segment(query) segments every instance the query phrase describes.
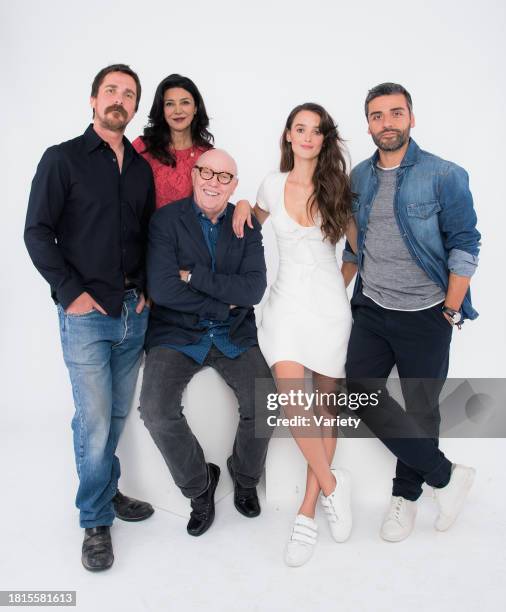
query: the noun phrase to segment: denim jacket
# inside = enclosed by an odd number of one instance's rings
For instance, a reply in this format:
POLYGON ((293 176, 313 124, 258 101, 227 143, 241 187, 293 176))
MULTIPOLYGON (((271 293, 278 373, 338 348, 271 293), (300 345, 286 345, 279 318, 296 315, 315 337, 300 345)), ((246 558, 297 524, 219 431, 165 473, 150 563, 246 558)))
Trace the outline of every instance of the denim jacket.
MULTIPOLYGON (((477 217, 474 208, 466 171, 457 165, 420 149, 414 140, 410 139, 409 145, 398 171, 398 179, 394 202, 394 215, 405 244, 416 263, 425 271, 428 276, 446 292, 448 287, 449 272, 468 277, 472 276, 477 266, 481 235, 476 228, 477 217)), ((358 230, 358 253, 354 255, 348 242, 343 253, 343 261, 359 264, 354 296, 361 290, 360 272, 363 264, 364 247, 370 211, 378 189, 377 164, 379 155, 377 150, 374 155, 356 166, 351 173, 351 185, 354 193, 353 212, 358 230)), ((472 308, 470 291, 468 291, 461 307, 463 318, 475 319, 479 314, 472 308)))

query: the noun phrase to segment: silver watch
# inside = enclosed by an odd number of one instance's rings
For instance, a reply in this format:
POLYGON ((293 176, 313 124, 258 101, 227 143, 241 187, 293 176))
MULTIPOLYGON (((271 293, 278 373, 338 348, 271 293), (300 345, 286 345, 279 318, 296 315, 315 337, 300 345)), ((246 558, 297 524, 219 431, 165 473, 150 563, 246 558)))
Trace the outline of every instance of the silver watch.
POLYGON ((463 323, 463 318, 461 312, 459 311, 454 310, 444 305, 443 304, 442 311, 444 313, 450 318, 453 325, 457 325, 460 328, 463 323))

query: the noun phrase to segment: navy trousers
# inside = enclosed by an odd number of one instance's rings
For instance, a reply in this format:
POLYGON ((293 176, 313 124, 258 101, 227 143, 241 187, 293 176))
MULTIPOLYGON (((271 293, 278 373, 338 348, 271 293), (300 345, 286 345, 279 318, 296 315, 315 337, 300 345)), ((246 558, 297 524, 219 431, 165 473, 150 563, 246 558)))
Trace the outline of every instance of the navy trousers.
POLYGON ((414 501, 421 495, 423 481, 434 487, 443 487, 450 481, 451 463, 438 448, 440 418, 439 407, 439 396, 447 375, 452 328, 441 312, 441 304, 425 310, 411 312, 390 310, 381 307, 360 292, 352 300, 353 325, 347 353, 346 372, 348 389, 377 390, 378 384, 382 385, 381 404, 377 409, 370 407, 356 412, 364 422, 398 458, 393 486, 393 494, 414 501), (398 370, 406 411, 388 394, 384 385, 395 364, 398 370), (387 433, 386 422, 391 424, 392 418, 395 422, 395 430, 407 434, 394 437, 387 433))

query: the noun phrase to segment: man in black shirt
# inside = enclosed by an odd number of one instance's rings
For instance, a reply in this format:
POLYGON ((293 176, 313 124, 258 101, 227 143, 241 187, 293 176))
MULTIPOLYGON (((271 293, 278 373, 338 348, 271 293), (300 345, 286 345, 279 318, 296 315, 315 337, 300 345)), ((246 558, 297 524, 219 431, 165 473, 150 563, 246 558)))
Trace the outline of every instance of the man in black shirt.
POLYGON ((145 253, 149 218, 154 209, 154 188, 151 170, 147 162, 137 154, 124 135, 125 128, 137 111, 141 92, 138 76, 125 64, 117 64, 102 69, 93 80, 90 103, 93 110, 93 122, 82 136, 49 148, 42 157, 32 183, 24 235, 27 248, 34 265, 51 286, 52 297, 57 305, 64 359, 70 374, 76 411, 72 423, 76 465, 80 482, 76 500, 80 513, 80 524, 85 530, 82 557, 83 566, 90 570, 103 570, 111 566, 114 560, 109 529, 115 516, 130 521, 144 520, 154 512, 149 504, 123 496, 117 489, 120 466, 115 450, 131 404, 139 369, 148 317, 144 292, 145 282, 145 253))

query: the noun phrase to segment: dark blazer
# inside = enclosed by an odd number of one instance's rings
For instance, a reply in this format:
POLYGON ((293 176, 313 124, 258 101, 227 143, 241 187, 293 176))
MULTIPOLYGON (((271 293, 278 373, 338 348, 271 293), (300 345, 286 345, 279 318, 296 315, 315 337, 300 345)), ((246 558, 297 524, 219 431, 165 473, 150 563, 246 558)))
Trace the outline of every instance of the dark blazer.
POLYGON ((205 242, 204 236, 190 197, 159 208, 152 217, 149 228, 147 263, 147 276, 148 292, 154 303, 146 337, 146 349, 165 344, 183 345, 198 342, 204 332, 200 325, 202 320, 227 321, 230 325, 230 339, 239 346, 248 347, 257 344, 256 326, 253 305, 260 302, 266 287, 266 269, 260 225, 253 218, 254 230, 245 227, 244 238, 238 239, 233 232, 232 221, 234 206, 228 202, 216 249, 215 271, 212 271, 211 256, 205 242), (179 269, 192 271, 190 283, 183 282, 179 275, 179 269), (230 310, 230 304, 237 307, 230 310))

